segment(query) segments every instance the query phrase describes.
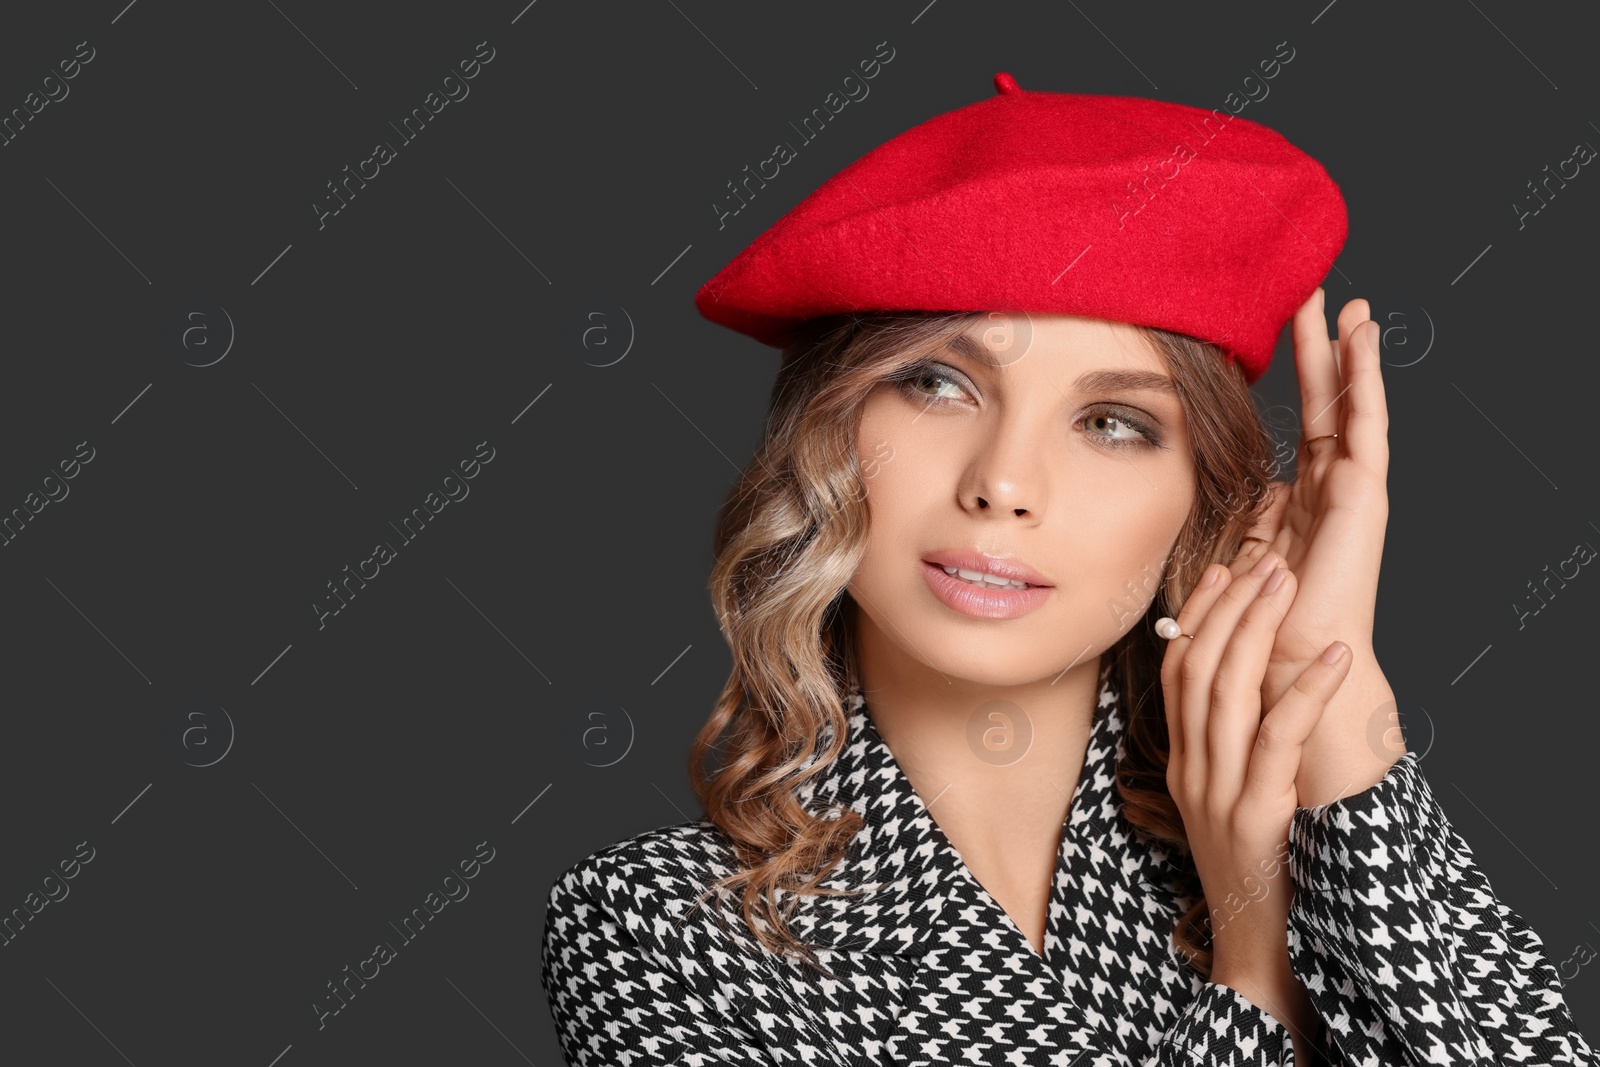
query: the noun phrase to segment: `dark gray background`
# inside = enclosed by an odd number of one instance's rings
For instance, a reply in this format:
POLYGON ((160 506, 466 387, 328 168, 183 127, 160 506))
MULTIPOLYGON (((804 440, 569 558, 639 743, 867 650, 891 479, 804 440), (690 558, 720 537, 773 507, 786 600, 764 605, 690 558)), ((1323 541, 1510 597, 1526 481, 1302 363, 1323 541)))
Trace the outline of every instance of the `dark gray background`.
MULTIPOLYGON (((1595 617, 1600 581, 1586 569, 1519 630, 1515 605, 1581 541, 1600 546, 1594 472, 1592 255, 1600 182, 1587 168, 1519 230, 1515 204, 1581 140, 1600 146, 1592 32, 1569 5, 1152 4, 903 2, 760 5, 694 0, 426 5, 117 1, 17 8, 0 37, 0 113, 9 113, 86 39, 97 55, 0 155, 7 216, 0 514, 9 514, 84 440, 96 456, 0 555, 7 663, 2 914, 10 914, 82 840, 97 854, 0 954, 8 1058, 91 1064, 559 1063, 538 970, 545 893, 560 870, 622 836, 700 815, 682 764, 730 663, 705 594, 713 515, 757 438, 777 353, 698 317, 694 289, 828 175, 913 123, 987 96, 1000 69, 1028 88, 1147 96, 1214 108, 1286 40, 1296 56, 1242 116, 1274 127, 1325 164, 1348 200, 1352 233, 1326 284, 1330 309, 1364 296, 1387 329, 1392 505, 1376 640, 1431 783, 1501 896, 1538 930, 1554 962, 1599 939, 1591 846, 1595 617), (320 631, 311 605, 485 439, 497 450, 469 490, 320 631), (470 87, 320 231, 311 205, 483 40, 496 50, 470 87), (712 204, 884 40, 896 57, 748 207, 719 230, 712 204), (319 1031, 312 1004, 484 840, 496 857, 362 993, 319 1031)), ((1294 438, 1296 391, 1287 333, 1260 393, 1294 438)), ((1600 1032, 1600 968, 1583 966, 1566 986, 1581 1026, 1600 1032)))

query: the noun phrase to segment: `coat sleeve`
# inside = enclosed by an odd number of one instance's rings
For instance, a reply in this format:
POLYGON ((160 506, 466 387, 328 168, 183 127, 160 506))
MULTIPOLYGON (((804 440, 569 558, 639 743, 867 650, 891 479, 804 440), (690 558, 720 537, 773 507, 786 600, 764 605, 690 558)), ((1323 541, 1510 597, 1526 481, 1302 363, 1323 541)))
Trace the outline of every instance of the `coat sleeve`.
MULTIPOLYGON (((1291 1031, 1270 1014, 1229 986, 1207 982, 1162 1038, 1150 1063, 1155 1067, 1297 1067, 1291 1031)), ((1309 1064, 1299 1063, 1298 1067, 1317 1067, 1324 1063, 1342 1067, 1337 1048, 1332 1047, 1329 1032, 1325 1027, 1309 1037, 1322 1056, 1309 1064)))
POLYGON ((541 978, 564 1059, 570 1067, 724 1067, 769 1067, 773 1063, 738 1010, 713 984, 690 982, 675 961, 670 946, 656 938, 661 924, 630 903, 625 889, 618 893, 619 879, 591 858, 562 873, 549 892, 541 953, 541 978))
POLYGON ((1289 927, 1290 961, 1347 1062, 1357 1067, 1422 1064, 1563 1064, 1595 1067, 1596 1060, 1563 998, 1561 982, 1537 935, 1519 915, 1497 899, 1463 839, 1448 821, 1421 772, 1416 754, 1408 751, 1372 788, 1326 805, 1296 809, 1291 828, 1289 866, 1294 885, 1289 927))

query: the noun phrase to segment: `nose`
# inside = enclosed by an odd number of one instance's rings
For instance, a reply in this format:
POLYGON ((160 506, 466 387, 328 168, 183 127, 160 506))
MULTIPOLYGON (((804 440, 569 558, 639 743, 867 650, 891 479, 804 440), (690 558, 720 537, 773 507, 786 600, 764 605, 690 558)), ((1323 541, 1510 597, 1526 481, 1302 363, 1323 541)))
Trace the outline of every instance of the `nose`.
MULTIPOLYGON (((992 509, 997 507, 1004 511, 1008 506, 1006 499, 1002 498, 996 503, 991 503, 989 497, 979 495, 974 498, 974 505, 979 511, 992 509)), ((1019 517, 1026 517, 1029 513, 1029 509, 1023 505, 1009 505, 1009 510, 1019 517)))
POLYGON ((997 518, 1003 515, 1034 521, 1041 520, 1045 507, 1043 482, 1035 435, 1024 431, 1017 419, 1011 427, 1001 427, 969 467, 961 489, 962 507, 976 513, 991 513, 997 518))
POLYGON ((981 424, 960 483, 960 505, 971 514, 1020 518, 1030 523, 1042 522, 1048 507, 1048 462, 1042 448, 1056 414, 1050 405, 1012 406, 995 410, 994 417, 981 424))

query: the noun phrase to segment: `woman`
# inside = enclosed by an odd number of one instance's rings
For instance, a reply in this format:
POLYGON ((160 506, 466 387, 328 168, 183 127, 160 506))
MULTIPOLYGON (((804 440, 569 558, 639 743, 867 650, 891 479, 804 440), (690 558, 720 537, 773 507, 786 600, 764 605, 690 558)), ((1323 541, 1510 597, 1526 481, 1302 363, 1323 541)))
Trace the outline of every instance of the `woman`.
POLYGON ((1025 92, 1001 73, 995 97, 918 125, 847 167, 755 241, 696 297, 708 318, 785 349, 763 442, 720 515, 711 587, 735 668, 689 759, 706 817, 613 844, 566 870, 549 894, 542 977, 569 1064, 1240 1064, 1595 1063, 1537 935, 1494 895, 1394 727, 1394 696, 1373 652, 1372 624, 1386 515, 1387 421, 1374 324, 1364 299, 1347 302, 1330 339, 1319 280, 1345 240, 1344 202, 1320 165, 1266 128, 1218 113, 1134 98, 1025 92), (1275 451, 1248 392, 1290 317, 1305 426, 1294 484, 1274 482, 1275 451))

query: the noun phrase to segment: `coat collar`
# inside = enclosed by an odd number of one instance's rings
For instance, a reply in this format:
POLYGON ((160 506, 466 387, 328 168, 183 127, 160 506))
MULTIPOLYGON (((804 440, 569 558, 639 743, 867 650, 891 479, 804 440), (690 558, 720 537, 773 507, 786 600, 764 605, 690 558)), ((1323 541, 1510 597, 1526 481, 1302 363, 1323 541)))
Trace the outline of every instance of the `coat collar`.
MULTIPOLYGON (((819 949, 819 958, 853 988, 865 980, 888 989, 856 1018, 841 1013, 829 993, 818 994, 804 981, 791 988, 818 1013, 806 1028, 816 1038, 834 1030, 827 1020, 847 1019, 830 1039, 917 1064, 1000 1062, 1068 1067, 1101 1037, 1104 1019, 1088 1026, 1083 1005, 1102 1001, 1105 991, 1086 987, 1087 927, 1137 929, 1137 937, 1171 928, 1177 892, 1168 852, 1124 822, 1113 773, 1124 748, 1124 723, 1108 673, 1103 672, 1088 746, 1066 820, 1050 897, 1044 955, 1035 952, 1015 923, 978 883, 913 788, 874 725, 859 688, 849 693, 846 705, 847 742, 833 763, 798 792, 803 802, 820 811, 839 803, 861 814, 864 822, 841 860, 819 886, 854 896, 798 896, 788 921, 792 932, 819 949)), ((1128 960, 1140 985, 1173 966, 1157 954, 1128 960)))
MULTIPOLYGON (((986 913, 980 920, 993 923, 1028 956, 1039 959, 1004 910, 983 890, 917 794, 873 722, 861 690, 855 686, 846 699, 847 743, 832 764, 798 791, 801 801, 818 812, 840 803, 863 815, 864 823, 835 869, 818 885, 854 895, 833 897, 808 894, 798 899, 791 927, 803 940, 836 950, 920 956, 939 944, 953 907, 979 905, 986 913)), ((1175 873, 1169 850, 1137 833, 1122 819, 1114 772, 1125 746, 1125 724, 1108 668, 1102 670, 1090 738, 1062 835, 1046 933, 1045 959, 1061 963, 1060 909, 1116 902, 1061 898, 1079 888, 1071 884, 1075 872, 1116 852, 1130 883, 1170 889, 1175 873)), ((825 727, 821 751, 832 740, 832 726, 825 727)))

